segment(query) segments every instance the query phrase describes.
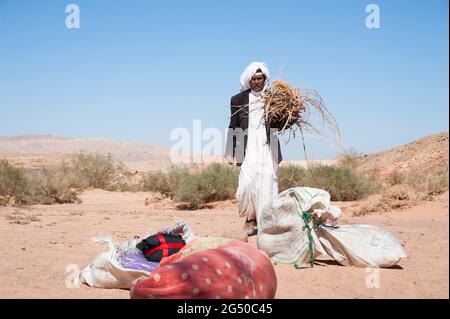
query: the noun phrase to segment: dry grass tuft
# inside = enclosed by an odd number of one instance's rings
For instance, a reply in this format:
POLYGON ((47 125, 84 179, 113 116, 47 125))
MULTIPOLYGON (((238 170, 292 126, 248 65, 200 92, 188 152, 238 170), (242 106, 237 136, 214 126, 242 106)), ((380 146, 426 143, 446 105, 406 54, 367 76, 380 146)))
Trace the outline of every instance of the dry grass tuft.
POLYGON ((361 205, 357 205, 353 212, 353 216, 364 216, 372 213, 379 212, 379 213, 384 212, 400 210, 410 208, 416 205, 419 201, 418 196, 410 186, 401 184, 397 184, 384 190, 381 195, 381 198, 374 202, 368 203, 364 203, 361 205))
POLYGON ((11 212, 13 213, 8 213, 5 217, 9 222, 10 224, 25 225, 26 225, 32 222, 37 222, 41 221, 38 215, 33 214, 31 215, 26 215, 25 213, 21 212, 11 212))

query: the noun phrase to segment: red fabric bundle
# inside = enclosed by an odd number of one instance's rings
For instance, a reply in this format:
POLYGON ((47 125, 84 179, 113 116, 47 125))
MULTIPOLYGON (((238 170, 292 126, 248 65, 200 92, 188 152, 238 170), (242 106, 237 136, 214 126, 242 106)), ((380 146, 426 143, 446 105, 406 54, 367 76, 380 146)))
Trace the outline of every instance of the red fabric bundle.
POLYGON ((202 299, 261 299, 274 298, 277 284, 276 275, 272 263, 265 253, 246 243, 236 240, 231 241, 214 249, 207 249, 192 254, 176 262, 162 266, 150 274, 149 278, 141 279, 131 289, 131 298, 150 298, 185 299, 197 298, 202 299))

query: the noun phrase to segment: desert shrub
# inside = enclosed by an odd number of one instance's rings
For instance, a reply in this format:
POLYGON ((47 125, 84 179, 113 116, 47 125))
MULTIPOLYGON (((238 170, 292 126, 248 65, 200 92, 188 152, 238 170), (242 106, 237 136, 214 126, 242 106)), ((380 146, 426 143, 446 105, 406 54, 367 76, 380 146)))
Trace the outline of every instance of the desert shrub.
POLYGON ((344 167, 352 169, 356 169, 358 165, 359 155, 354 149, 350 149, 343 152, 339 157, 337 161, 337 166, 342 167, 344 167))
POLYGON ((444 168, 428 175, 427 186, 427 191, 428 195, 437 195, 443 193, 449 189, 449 171, 448 166, 444 168))
POLYGON ((44 169, 40 175, 35 179, 32 180, 32 187, 35 200, 40 204, 69 203, 82 203, 78 196, 80 191, 76 188, 80 188, 84 185, 81 180, 77 178, 74 174, 67 172, 64 167, 56 170, 50 170, 44 169))
POLYGON ((67 203, 81 202, 78 196, 80 191, 88 187, 100 188, 109 190, 120 191, 140 191, 142 186, 134 181, 128 180, 127 173, 123 165, 115 163, 112 158, 111 153, 106 155, 94 153, 79 153, 71 161, 67 162, 64 161, 60 166, 49 169, 45 168, 37 172, 27 174, 23 169, 14 167, 5 161, 1 161, 0 166, 0 205, 15 204, 19 205, 40 204, 67 203))
POLYGON ((286 189, 295 187, 302 186, 306 180, 307 170, 302 167, 297 166, 293 165, 288 165, 286 166, 280 166, 279 171, 279 188, 280 192, 286 189))
POLYGON ((174 199, 180 201, 188 202, 189 208, 196 209, 200 207, 200 205, 212 202, 234 198, 237 186, 238 177, 239 171, 235 168, 217 163, 213 163, 200 171, 188 175, 183 178, 177 186, 174 193, 174 199))
POLYGON ((214 163, 200 169, 190 170, 185 167, 172 167, 166 172, 161 171, 148 173, 145 177, 143 183, 143 190, 147 191, 158 192, 176 201, 186 202, 189 209, 196 209, 207 203, 215 201, 230 199, 234 198, 237 186, 239 170, 228 165, 214 163))
POLYGON ((5 205, 11 202, 18 204, 23 204, 27 203, 30 199, 30 184, 29 180, 25 175, 23 170, 19 168, 14 167, 5 160, 0 160, 0 205, 5 205))
POLYGON ((411 188, 409 186, 400 184, 397 184, 385 190, 382 194, 382 199, 391 200, 409 200, 413 199, 413 196, 411 188))
POLYGON ((363 216, 375 212, 384 212, 403 209, 412 207, 417 204, 417 196, 414 192, 410 186, 403 184, 397 184, 383 190, 379 199, 373 202, 365 203, 360 205, 356 205, 357 207, 353 212, 353 216, 363 216))
POLYGON ((71 161, 71 165, 74 175, 78 177, 85 184, 91 187, 105 189, 112 180, 115 174, 120 170, 120 166, 114 163, 111 153, 106 155, 95 153, 80 153, 71 161))
POLYGON ((365 203, 361 205, 357 206, 357 208, 356 209, 352 211, 352 215, 358 217, 365 216, 378 211, 381 209, 380 201, 375 203, 365 203))
POLYGON ((349 168, 323 165, 310 166, 306 169, 299 167, 280 167, 280 184, 279 186, 280 192, 290 187, 296 187, 300 186, 318 188, 325 190, 330 193, 332 201, 349 201, 361 199, 372 193, 374 187, 374 183, 370 178, 356 172, 349 168), (290 182, 295 180, 295 184, 290 182))
POLYGON ((309 183, 314 187, 323 189, 329 192, 332 200, 337 201, 348 201, 357 200, 363 198, 371 193, 373 188, 372 183, 370 179, 356 172, 349 168, 319 165, 311 167, 308 171, 309 173, 309 183))
POLYGON ((77 191, 73 190, 70 186, 68 181, 64 179, 64 175, 45 170, 36 176, 32 177, 25 174, 23 169, 19 168, 13 167, 6 161, 0 161, 0 196, 2 205, 10 204, 19 205, 44 204, 80 202, 77 191))
POLYGON ((448 190, 449 178, 449 173, 448 166, 445 166, 436 170, 419 174, 410 175, 406 177, 405 182, 407 184, 414 189, 417 193, 421 193, 426 196, 433 196, 438 195, 448 190))
POLYGON ((368 215, 375 212, 386 212, 396 210, 401 210, 407 208, 413 207, 416 203, 416 202, 409 200, 403 200, 384 198, 382 198, 377 201, 372 203, 365 203, 357 207, 353 212, 353 216, 363 216, 368 215))
POLYGON ((41 219, 38 217, 42 215, 39 215, 22 213, 24 212, 14 211, 16 212, 7 213, 5 216, 6 220, 11 224, 24 225, 30 224, 32 222, 39 222, 41 219))
POLYGON ((406 178, 405 174, 401 172, 397 171, 392 171, 388 176, 386 182, 391 186, 398 185, 404 183, 406 178))
MULTIPOLYGON (((176 201, 187 202, 188 208, 195 209, 207 203, 220 200, 233 199, 236 192, 239 174, 239 168, 216 163, 197 170, 191 170, 181 167, 173 167, 166 172, 161 171, 148 173, 143 180, 143 191, 158 192, 176 201)), ((279 176, 279 191, 294 187, 305 186, 324 189, 330 193, 332 200, 342 201, 359 199, 370 194, 373 188, 372 179, 359 174, 348 168, 329 166, 312 166, 307 168, 291 165, 280 167, 279 176)))
POLYGON ((128 171, 121 163, 117 168, 117 170, 112 179, 104 189, 108 191, 129 192, 137 192, 143 190, 143 179, 145 175, 141 174, 137 174, 137 171, 135 172, 128 171))
POLYGON ((172 199, 174 198, 176 189, 178 188, 182 180, 183 180, 190 176, 189 170, 187 168, 183 167, 172 166, 167 172, 160 171, 156 172, 150 172, 144 177, 142 189, 145 191, 159 192, 164 195, 169 197, 172 199))

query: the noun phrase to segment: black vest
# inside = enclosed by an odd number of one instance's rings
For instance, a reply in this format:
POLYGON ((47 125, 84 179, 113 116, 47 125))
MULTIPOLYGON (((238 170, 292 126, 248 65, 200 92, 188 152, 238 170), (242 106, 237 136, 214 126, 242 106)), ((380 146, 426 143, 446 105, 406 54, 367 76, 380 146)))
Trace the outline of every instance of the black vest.
MULTIPOLYGON (((249 94, 251 90, 250 89, 233 96, 230 103, 231 113, 230 122, 228 130, 225 155, 234 157, 238 166, 242 164, 244 160, 247 145, 249 113, 249 94)), ((276 159, 279 164, 282 160, 281 148, 278 137, 275 133, 278 131, 279 123, 275 122, 269 123, 265 122, 267 137, 267 141, 271 149, 272 157, 276 159)))

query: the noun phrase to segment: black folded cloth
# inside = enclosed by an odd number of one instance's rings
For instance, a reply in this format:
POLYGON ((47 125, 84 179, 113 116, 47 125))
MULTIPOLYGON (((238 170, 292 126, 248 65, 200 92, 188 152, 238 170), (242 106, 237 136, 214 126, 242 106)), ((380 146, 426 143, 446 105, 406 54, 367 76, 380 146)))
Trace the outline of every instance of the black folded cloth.
POLYGON ((176 253, 185 246, 185 242, 180 235, 176 235, 163 233, 159 233, 148 237, 137 244, 136 248, 140 250, 148 261, 156 262, 160 262, 163 257, 166 257, 176 253))

